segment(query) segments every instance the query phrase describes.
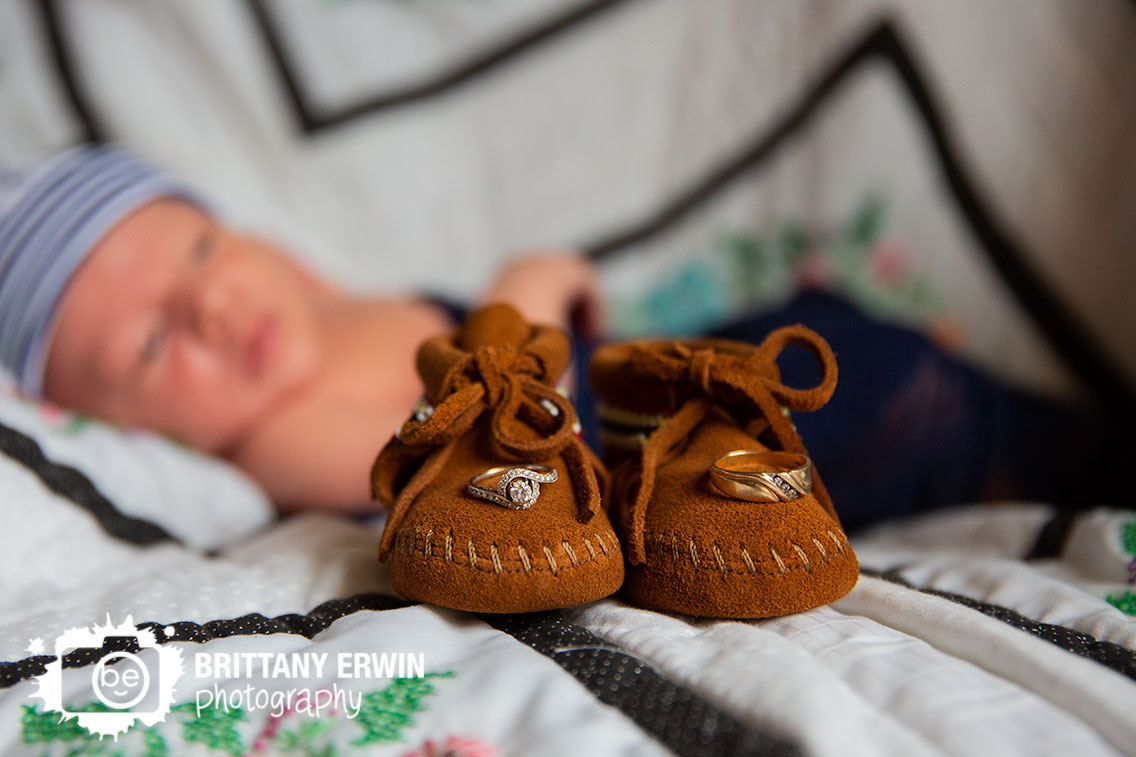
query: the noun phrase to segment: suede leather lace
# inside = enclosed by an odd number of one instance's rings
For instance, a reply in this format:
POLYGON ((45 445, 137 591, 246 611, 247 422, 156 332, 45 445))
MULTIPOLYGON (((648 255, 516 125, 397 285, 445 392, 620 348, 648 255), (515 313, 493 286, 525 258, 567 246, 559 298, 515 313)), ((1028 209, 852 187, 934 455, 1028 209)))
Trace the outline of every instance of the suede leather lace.
POLYGON ((379 558, 384 559, 392 548, 398 527, 415 499, 442 470, 459 439, 471 429, 484 414, 489 413, 490 456, 500 464, 544 463, 562 454, 579 507, 578 521, 587 523, 601 508, 601 483, 596 475, 605 476, 602 465, 574 432, 576 414, 569 400, 551 386, 564 366, 541 351, 539 340, 524 347, 487 346, 470 353, 451 348, 447 369, 436 394, 433 413, 423 420, 410 420, 401 427, 397 438, 385 447, 375 464, 374 495, 389 505, 390 515, 380 543, 379 558), (399 474, 417 463, 418 468, 396 495, 399 474))
MULTIPOLYGON (((634 565, 645 562, 644 530, 648 506, 654 487, 656 470, 668 453, 709 415, 721 407, 748 433, 756 437, 767 432, 782 450, 808 455, 806 450, 790 419, 782 410, 811 411, 821 408, 831 397, 837 383, 837 370, 835 358, 828 344, 815 332, 800 324, 775 330, 758 346, 744 352, 702 348, 694 350, 681 343, 658 342, 635 347, 633 359, 647 376, 674 385, 681 396, 689 396, 660 428, 651 435, 641 451, 636 472, 639 484, 627 512, 625 526, 629 559, 634 565), (821 367, 822 379, 816 387, 797 389, 782 384, 776 360, 783 349, 790 345, 799 345, 809 350, 821 367)), ((831 500, 819 477, 814 475, 813 494, 823 507, 835 517, 831 500)))

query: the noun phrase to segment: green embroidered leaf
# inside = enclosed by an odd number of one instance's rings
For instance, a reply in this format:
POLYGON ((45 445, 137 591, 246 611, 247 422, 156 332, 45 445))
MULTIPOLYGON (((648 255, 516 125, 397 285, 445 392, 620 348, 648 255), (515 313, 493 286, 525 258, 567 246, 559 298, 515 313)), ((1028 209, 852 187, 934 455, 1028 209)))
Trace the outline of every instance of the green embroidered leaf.
POLYGON ((273 747, 282 752, 294 751, 299 749, 301 745, 301 738, 297 732, 289 730, 279 730, 273 738, 273 747))
MULTIPOLYGON (((40 713, 36 705, 29 706, 25 705, 21 721, 21 737, 25 744, 59 742, 66 744, 72 744, 64 753, 68 755, 94 755, 107 756, 124 754, 123 750, 113 739, 102 739, 78 724, 75 718, 63 720, 60 713, 51 711, 40 713)), ((109 708, 99 702, 91 702, 80 707, 71 707, 72 712, 106 712, 109 708)))
POLYGON ((300 736, 306 740, 311 741, 327 733, 333 726, 333 721, 327 720, 309 719, 300 726, 300 736))
POLYGON ((52 742, 90 741, 98 738, 78 724, 75 718, 61 721, 62 715, 57 712, 40 713, 36 705, 25 705, 23 714, 21 718, 21 738, 25 744, 52 742))
POLYGON ((873 195, 866 198, 858 208, 847 231, 847 236, 850 241, 863 248, 870 248, 879 237, 884 226, 886 203, 881 197, 873 195))
POLYGON ((781 255, 782 259, 786 264, 790 264, 808 250, 812 242, 803 226, 795 221, 788 221, 783 224, 776 237, 776 243, 781 255))
POLYGON ((70 436, 78 435, 85 428, 91 424, 90 418, 77 414, 71 416, 68 421, 63 430, 64 433, 70 436))
POLYGON ((1123 525, 1120 532, 1121 542, 1121 546, 1124 551, 1130 555, 1136 556, 1136 520, 1132 520, 1123 525))
POLYGON ((305 757, 335 757, 337 753, 336 745, 332 742, 321 744, 314 743, 316 739, 330 731, 335 721, 311 720, 299 726, 298 730, 280 730, 271 738, 272 750, 274 754, 299 754, 305 757))
MULTIPOLYGON (((56 712, 39 713, 35 706, 25 706, 21 721, 22 739, 25 744, 59 742, 71 745, 62 754, 76 757, 83 756, 113 757, 128 754, 128 750, 121 740, 117 742, 109 738, 102 739, 78 724, 76 719, 61 721, 61 715, 56 712)), ((157 727, 143 728, 135 726, 129 732, 140 732, 144 757, 169 757, 170 751, 157 727)), ((77 709, 81 711, 98 712, 108 711, 107 707, 98 702, 91 702, 77 709)))
POLYGON ((353 721, 364 729, 364 735, 350 743, 359 746, 376 743, 399 741, 402 730, 411 723, 413 714, 422 709, 421 701, 434 692, 434 686, 428 679, 440 677, 453 677, 453 672, 427 674, 422 678, 395 679, 387 688, 363 696, 359 714, 353 721))
POLYGON ((296 730, 279 730, 274 737, 274 747, 283 751, 301 751, 305 754, 317 754, 323 751, 320 747, 313 743, 332 729, 336 721, 328 719, 307 718, 299 724, 296 730))
POLYGON ((168 757, 170 754, 168 747, 157 725, 144 730, 142 735, 143 743, 145 749, 144 753, 145 757, 168 757))
MULTIPOLYGON (((242 708, 228 708, 209 706, 202 709, 198 716, 182 721, 182 735, 185 741, 200 743, 209 748, 232 755, 240 755, 247 751, 234 724, 247 719, 242 708)), ((186 703, 172 708, 172 711, 197 713, 196 703, 186 703)))
POLYGON ((1120 593, 1110 594, 1105 597, 1105 600, 1126 614, 1136 616, 1136 595, 1131 591, 1125 591, 1120 593))
POLYGON ((719 235, 715 245, 716 251, 725 255, 727 263, 730 269, 728 278, 736 301, 734 305, 747 305, 752 298, 768 296, 767 290, 776 277, 776 266, 772 260, 765 243, 760 237, 739 230, 729 230, 719 235))

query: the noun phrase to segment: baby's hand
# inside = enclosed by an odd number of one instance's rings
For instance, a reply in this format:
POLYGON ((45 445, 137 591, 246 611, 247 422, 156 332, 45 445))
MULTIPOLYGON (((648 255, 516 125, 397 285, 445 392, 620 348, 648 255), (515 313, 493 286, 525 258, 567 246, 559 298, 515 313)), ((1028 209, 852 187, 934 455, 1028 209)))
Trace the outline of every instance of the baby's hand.
POLYGON ((506 265, 500 272, 482 299, 482 304, 501 302, 514 306, 530 322, 553 325, 569 330, 574 324, 586 337, 599 337, 606 329, 606 315, 603 308, 599 278, 596 271, 586 259, 578 254, 566 252, 541 252, 526 256, 506 265))

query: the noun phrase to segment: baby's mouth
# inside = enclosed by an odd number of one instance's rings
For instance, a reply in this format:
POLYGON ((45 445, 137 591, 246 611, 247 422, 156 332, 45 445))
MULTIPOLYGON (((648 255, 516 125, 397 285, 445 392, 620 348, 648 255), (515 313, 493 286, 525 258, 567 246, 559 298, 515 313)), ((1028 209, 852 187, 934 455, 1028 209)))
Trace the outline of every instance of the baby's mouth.
POLYGON ((276 319, 270 316, 263 316, 252 331, 245 345, 244 354, 244 365, 246 374, 253 378, 260 378, 268 364, 277 342, 278 327, 276 319))

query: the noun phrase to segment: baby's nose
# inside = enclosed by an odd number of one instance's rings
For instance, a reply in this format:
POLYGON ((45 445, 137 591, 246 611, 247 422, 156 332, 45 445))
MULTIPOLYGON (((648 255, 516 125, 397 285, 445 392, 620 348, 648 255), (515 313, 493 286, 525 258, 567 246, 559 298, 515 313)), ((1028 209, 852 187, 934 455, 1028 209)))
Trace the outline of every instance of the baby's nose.
POLYGON ((204 343, 212 347, 225 349, 232 346, 239 334, 241 314, 243 308, 240 295, 234 286, 223 280, 209 280, 201 283, 196 294, 192 315, 192 325, 198 338, 204 343))

